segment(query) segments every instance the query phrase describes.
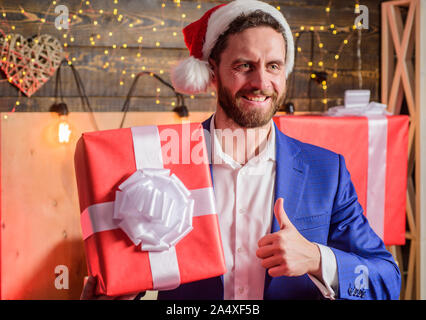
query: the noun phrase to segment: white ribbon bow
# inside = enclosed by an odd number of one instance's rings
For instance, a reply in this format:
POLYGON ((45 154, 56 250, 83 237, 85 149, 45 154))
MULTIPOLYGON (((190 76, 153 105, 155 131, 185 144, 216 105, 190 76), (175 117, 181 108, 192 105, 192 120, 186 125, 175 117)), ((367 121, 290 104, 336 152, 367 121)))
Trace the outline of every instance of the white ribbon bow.
POLYGON ((141 249, 145 251, 164 251, 174 246, 192 230, 192 221, 194 209, 194 200, 189 198, 191 193, 179 179, 173 173, 170 177, 170 170, 166 169, 142 169, 137 171, 133 174, 119 186, 120 191, 116 191, 116 198, 114 202, 114 211, 113 218, 118 220, 117 225, 124 231, 136 246, 142 243, 141 249))

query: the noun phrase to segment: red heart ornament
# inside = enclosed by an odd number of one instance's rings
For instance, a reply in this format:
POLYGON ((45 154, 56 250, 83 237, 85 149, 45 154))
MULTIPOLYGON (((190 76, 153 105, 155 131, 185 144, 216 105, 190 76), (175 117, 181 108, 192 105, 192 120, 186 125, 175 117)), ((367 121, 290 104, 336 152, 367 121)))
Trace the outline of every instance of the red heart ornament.
POLYGON ((31 97, 55 72, 59 66, 64 56, 61 44, 57 39, 49 35, 45 34, 28 39, 19 34, 2 35, 0 32, 0 60, 1 68, 7 76, 8 81, 18 87, 26 96, 31 97))

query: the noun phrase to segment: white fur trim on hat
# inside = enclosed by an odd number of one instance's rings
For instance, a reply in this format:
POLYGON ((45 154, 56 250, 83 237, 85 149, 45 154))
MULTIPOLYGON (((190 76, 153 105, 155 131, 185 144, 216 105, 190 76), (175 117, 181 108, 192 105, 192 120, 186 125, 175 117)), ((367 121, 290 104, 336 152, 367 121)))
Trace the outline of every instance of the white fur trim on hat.
POLYGON ((205 92, 210 84, 211 80, 211 75, 212 71, 207 61, 203 61, 191 56, 181 62, 172 70, 171 77, 172 82, 176 91, 186 94, 190 94, 202 92, 205 92))

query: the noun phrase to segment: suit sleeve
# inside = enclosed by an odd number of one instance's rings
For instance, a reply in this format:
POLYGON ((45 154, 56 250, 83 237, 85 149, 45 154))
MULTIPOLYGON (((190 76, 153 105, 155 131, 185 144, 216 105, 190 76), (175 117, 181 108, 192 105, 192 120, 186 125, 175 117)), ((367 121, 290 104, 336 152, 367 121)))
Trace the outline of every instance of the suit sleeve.
POLYGON ((339 288, 338 299, 398 299, 401 285, 400 271, 391 254, 387 251, 383 242, 377 234, 373 231, 364 215, 349 174, 343 156, 339 155, 339 178, 337 190, 333 206, 330 224, 330 232, 328 238, 328 245, 335 254, 337 264, 339 288))

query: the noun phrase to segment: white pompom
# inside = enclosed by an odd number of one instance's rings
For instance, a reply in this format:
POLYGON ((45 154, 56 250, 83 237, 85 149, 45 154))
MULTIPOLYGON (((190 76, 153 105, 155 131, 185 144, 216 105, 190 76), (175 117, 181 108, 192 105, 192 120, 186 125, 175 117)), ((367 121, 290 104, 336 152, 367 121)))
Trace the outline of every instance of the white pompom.
POLYGON ((212 72, 208 63, 208 62, 197 59, 191 56, 181 62, 172 70, 171 77, 172 83, 176 91, 181 93, 188 94, 194 94, 198 93, 205 92, 209 86, 211 81, 211 74, 212 72))

